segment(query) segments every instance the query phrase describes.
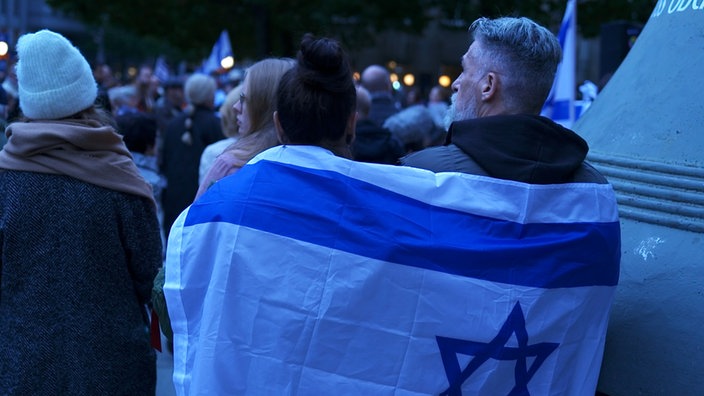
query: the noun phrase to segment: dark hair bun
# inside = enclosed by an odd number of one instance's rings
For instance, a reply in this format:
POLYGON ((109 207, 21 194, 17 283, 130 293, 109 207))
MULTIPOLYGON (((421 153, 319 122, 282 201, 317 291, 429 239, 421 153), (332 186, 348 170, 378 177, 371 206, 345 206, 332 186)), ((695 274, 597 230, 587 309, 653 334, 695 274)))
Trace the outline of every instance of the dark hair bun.
POLYGON ((351 69, 345 52, 339 43, 333 39, 325 38, 316 39, 312 34, 308 33, 302 38, 300 51, 298 52, 299 76, 303 83, 314 87, 332 92, 344 92, 348 87, 349 83, 353 83, 351 79, 351 69))

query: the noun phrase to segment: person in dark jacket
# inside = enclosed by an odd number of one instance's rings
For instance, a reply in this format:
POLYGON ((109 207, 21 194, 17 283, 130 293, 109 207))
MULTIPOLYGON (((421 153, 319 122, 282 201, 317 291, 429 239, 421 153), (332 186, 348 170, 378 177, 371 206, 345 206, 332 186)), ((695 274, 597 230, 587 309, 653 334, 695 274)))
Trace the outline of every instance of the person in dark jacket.
POLYGON ((368 118, 371 101, 368 91, 362 87, 357 87, 357 118, 353 148, 354 159, 357 161, 398 165, 399 158, 405 154, 404 150, 401 143, 389 130, 379 126, 368 118))
POLYGON ((162 196, 162 206, 164 213, 164 232, 167 238, 172 224, 176 218, 194 199, 199 186, 199 166, 202 153, 207 146, 223 138, 220 121, 215 112, 214 101, 216 86, 216 81, 212 77, 202 74, 194 74, 187 79, 184 87, 186 98, 189 104, 184 113, 175 117, 168 125, 165 132, 161 155, 161 169, 167 180, 167 186, 162 196))
POLYGON ((585 161, 588 150, 588 144, 574 132, 539 114, 551 88, 562 53, 558 40, 550 31, 527 18, 479 18, 468 28, 473 41, 462 59, 463 71, 452 85, 453 93, 449 117, 452 122, 446 141, 447 145, 429 148, 400 159, 402 164, 436 171, 457 171, 534 184, 549 184, 573 182, 587 182, 606 183, 605 178, 585 161))
POLYGON ((153 279, 162 261, 162 248, 155 204, 150 187, 140 175, 109 114, 94 106, 98 89, 89 65, 77 48, 62 36, 47 30, 21 36, 17 45, 18 56, 17 73, 22 120, 9 124, 6 133, 9 138, 0 156, 0 395, 154 395, 156 384, 156 359, 150 344, 146 306, 149 302, 153 279))
POLYGON ((383 66, 377 65, 370 65, 362 72, 360 84, 369 92, 371 99, 371 105, 368 118, 378 126, 382 126, 388 117, 399 112, 400 108, 397 103, 393 95, 392 85, 389 72, 383 66))

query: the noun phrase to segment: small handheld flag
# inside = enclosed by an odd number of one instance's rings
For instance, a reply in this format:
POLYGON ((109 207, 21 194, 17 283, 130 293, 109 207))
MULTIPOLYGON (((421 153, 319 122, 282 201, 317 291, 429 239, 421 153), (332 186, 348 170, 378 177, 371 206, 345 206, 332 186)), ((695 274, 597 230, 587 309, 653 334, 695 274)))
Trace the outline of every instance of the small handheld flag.
POLYGON ((154 68, 154 76, 162 83, 166 82, 170 75, 169 68, 163 56, 159 56, 156 61, 154 68))
POLYGON ((234 57, 229 37, 227 30, 223 30, 213 47, 209 56, 203 63, 199 70, 200 73, 209 74, 225 68, 222 64, 223 60, 234 57))

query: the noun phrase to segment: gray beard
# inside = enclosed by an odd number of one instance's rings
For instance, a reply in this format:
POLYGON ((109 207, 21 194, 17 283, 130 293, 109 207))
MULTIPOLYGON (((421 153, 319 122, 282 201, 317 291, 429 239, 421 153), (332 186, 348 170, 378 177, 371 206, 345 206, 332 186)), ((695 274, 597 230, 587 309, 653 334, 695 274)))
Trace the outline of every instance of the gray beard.
POLYGON ((456 98, 458 93, 453 93, 451 99, 451 103, 445 116, 444 122, 446 130, 448 130, 453 122, 477 118, 475 109, 472 105, 468 103, 466 107, 462 109, 457 109, 456 98))

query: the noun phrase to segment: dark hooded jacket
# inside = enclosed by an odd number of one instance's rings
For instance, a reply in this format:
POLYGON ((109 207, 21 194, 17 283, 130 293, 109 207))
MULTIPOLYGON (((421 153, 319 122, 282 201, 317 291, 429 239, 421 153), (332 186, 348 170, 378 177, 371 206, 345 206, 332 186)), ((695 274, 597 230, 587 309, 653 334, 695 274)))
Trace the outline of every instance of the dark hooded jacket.
POLYGON ((455 122, 450 128, 445 146, 433 147, 409 155, 401 159, 401 164, 430 170, 435 172, 454 171, 534 184, 556 184, 574 182, 607 183, 606 179, 585 161, 588 150, 588 144, 574 132, 542 116, 525 114, 492 116, 455 122))
POLYGON ((405 153, 400 141, 387 129, 378 126, 370 120, 366 119, 357 122, 355 139, 353 145, 353 152, 355 160, 363 162, 379 163, 397 165, 399 160, 405 153))

